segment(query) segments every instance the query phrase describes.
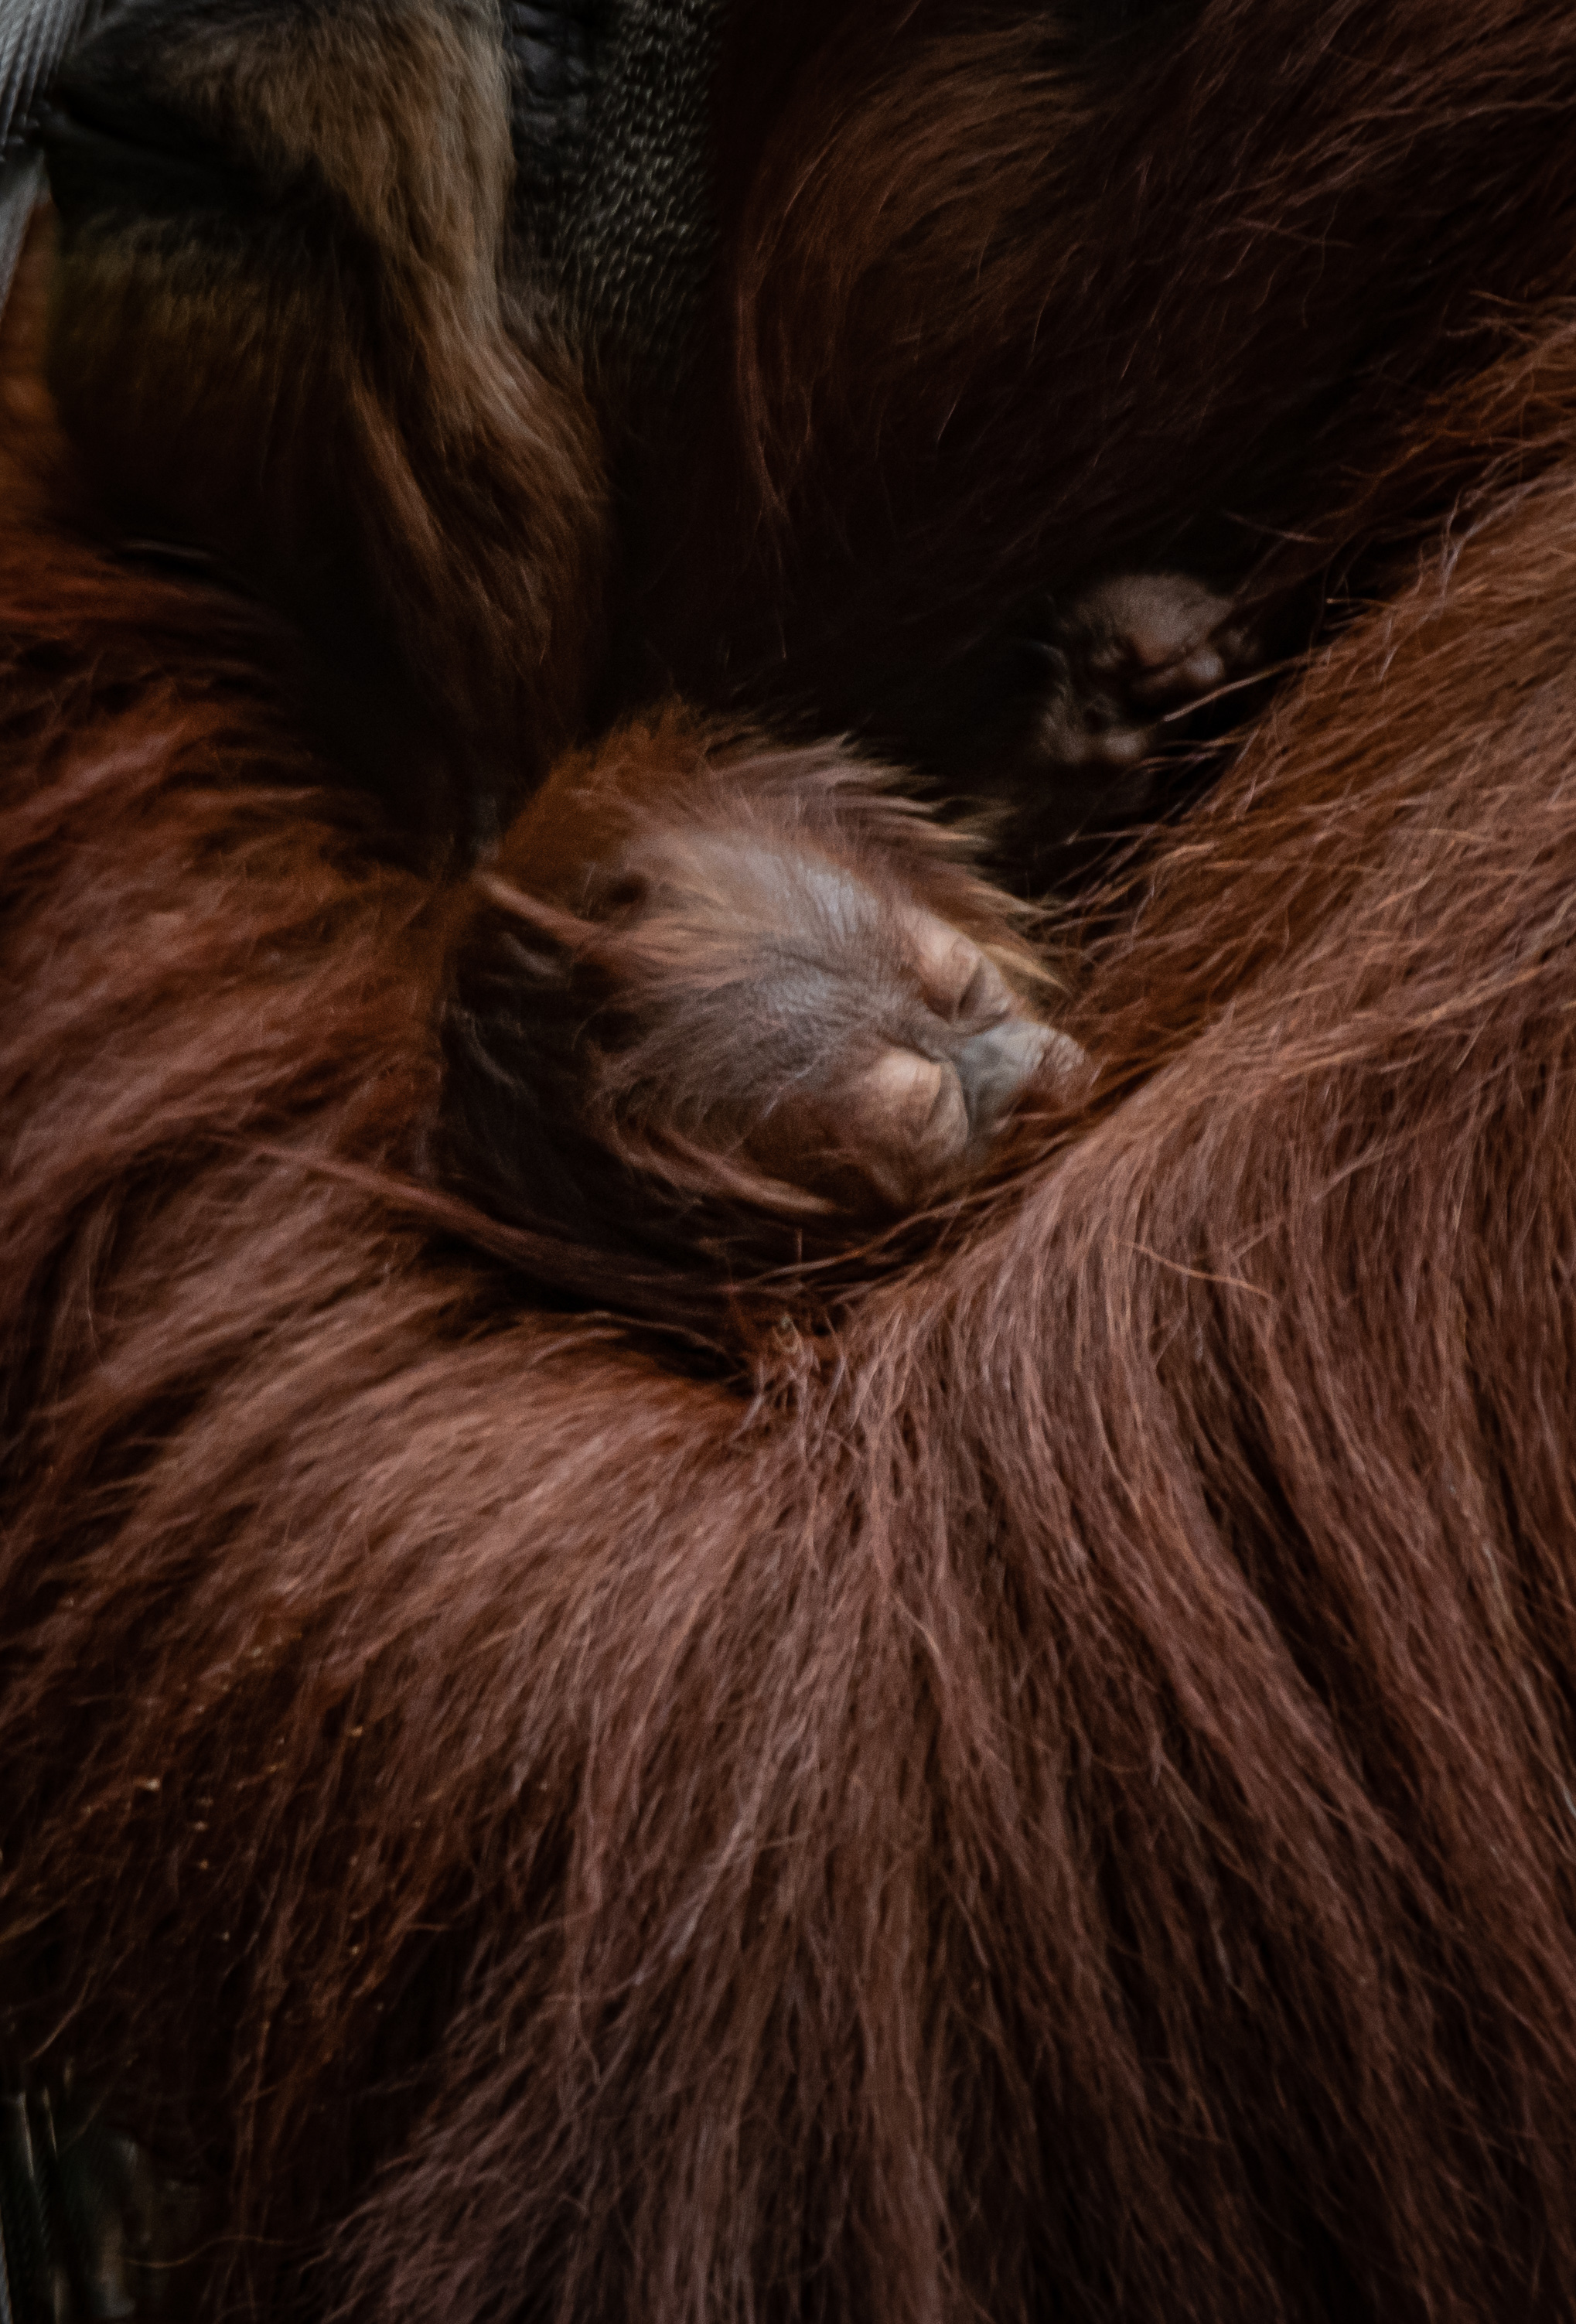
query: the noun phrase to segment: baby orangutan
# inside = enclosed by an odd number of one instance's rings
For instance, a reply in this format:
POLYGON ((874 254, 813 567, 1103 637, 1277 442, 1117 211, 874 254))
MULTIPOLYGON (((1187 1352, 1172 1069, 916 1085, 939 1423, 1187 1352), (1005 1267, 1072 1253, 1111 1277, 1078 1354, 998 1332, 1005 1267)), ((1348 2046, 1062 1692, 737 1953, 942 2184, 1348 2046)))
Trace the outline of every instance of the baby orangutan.
POLYGON ((563 761, 512 827, 496 861, 471 874, 455 931, 453 999, 446 1024, 447 1138, 460 1176, 493 1208, 544 1223, 584 1210, 606 1164, 640 1170, 650 1195, 693 1208, 703 1194, 740 1201, 785 1222, 907 1210, 955 1183, 982 1161, 1012 1105, 1036 1074, 1067 1074, 1082 1063, 1077 1046, 1040 1020, 1056 991, 1012 904, 971 869, 962 848, 866 768, 834 748, 793 751, 707 734, 677 708, 563 761))

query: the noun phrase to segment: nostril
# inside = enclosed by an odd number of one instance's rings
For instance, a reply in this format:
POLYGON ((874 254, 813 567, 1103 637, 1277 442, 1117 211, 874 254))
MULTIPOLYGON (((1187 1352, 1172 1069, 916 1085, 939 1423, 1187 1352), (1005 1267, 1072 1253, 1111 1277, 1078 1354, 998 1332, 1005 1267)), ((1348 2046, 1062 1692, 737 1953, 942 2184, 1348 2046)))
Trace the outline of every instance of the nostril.
POLYGON ((1068 1065, 1083 1055, 1073 1042, 1043 1025, 1020 1018, 997 1024, 970 1038, 956 1052, 955 1062, 974 1138, 991 1132, 1033 1077, 1045 1065, 1068 1065))

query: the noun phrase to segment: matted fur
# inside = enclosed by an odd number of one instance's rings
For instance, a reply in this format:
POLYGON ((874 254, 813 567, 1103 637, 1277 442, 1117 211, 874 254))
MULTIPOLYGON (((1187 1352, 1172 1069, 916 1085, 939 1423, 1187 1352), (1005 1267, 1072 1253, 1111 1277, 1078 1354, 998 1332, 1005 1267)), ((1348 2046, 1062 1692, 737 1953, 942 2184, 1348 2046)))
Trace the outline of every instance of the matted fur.
POLYGON ((148 576, 98 546, 37 384, 28 309, 9 339, 0 450, 0 715, 4 719, 4 1690, 5 1990, 29 2046, 100 2081, 115 2117, 217 2188, 214 2307, 301 2317, 945 2319, 1537 2319, 1576 2311, 1571 1303, 1576 1250, 1575 351, 1561 312, 1522 318, 1523 346, 1351 460, 1395 523, 1442 473, 1478 486, 1401 588, 1320 653, 1109 917, 1075 1021, 1102 1066, 1092 1099, 924 1257, 896 1258, 823 1313, 712 1310, 700 1351, 552 1299, 424 1199, 412 1140, 437 1088, 443 915, 307 742, 290 638, 227 597, 148 576))

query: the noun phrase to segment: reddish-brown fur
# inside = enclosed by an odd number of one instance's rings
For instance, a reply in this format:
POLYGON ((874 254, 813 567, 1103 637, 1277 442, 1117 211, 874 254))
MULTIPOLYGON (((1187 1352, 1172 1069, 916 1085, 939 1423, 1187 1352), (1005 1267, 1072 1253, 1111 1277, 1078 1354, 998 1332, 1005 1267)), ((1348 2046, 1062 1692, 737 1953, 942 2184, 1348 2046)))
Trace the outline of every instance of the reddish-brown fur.
MULTIPOLYGON (((10 324, 0 464, 4 1187, 3 1902, 7 2004, 36 2055, 73 2058, 120 2120, 215 2189, 217 2283, 267 2317, 880 2319, 1516 2319, 1576 2313, 1573 1342, 1576 350, 1562 308, 1520 310, 1518 347, 1377 425, 1364 402, 1317 474, 1330 538, 1384 541, 1471 488, 1405 581, 1312 659, 1199 809, 1110 899, 1071 1021, 1101 1065, 1086 1103, 1039 1121, 1008 1179, 819 1296, 800 1275, 729 1305, 697 1270, 623 1287, 606 1257, 485 1221, 431 1185, 452 897, 390 863, 361 795, 310 742, 291 637, 226 595, 139 574, 101 546, 38 386, 34 309, 10 324)), ((1472 48, 1510 18, 1415 5, 1415 69, 1405 118, 1466 120, 1472 48)), ((1458 277, 1564 295, 1560 274, 1491 206, 1458 277)), ((1516 14, 1527 104, 1570 37, 1562 9, 1516 14)))
POLYGON ((498 275, 512 164, 497 27, 484 9, 349 1, 330 10, 216 17, 204 42, 172 42, 148 96, 180 110, 226 161, 246 168, 257 231, 205 244, 161 217, 64 238, 49 371, 65 417, 129 531, 203 540, 291 613, 333 654, 337 743, 429 850, 486 843, 580 724, 604 640, 610 523, 604 446, 573 358, 498 275), (314 186, 316 206, 289 205, 303 177, 314 186))
POLYGON ((1036 1072, 1049 1088, 1088 1069, 1080 1051, 1037 1019, 1066 1000, 1051 953, 1037 956, 1009 900, 973 872, 962 848, 842 747, 771 749, 758 735, 714 733, 673 708, 566 759, 448 909, 445 1086, 430 1167, 498 1213, 594 1252, 665 1249, 683 1260, 693 1293, 719 1264, 736 1277, 815 1254, 825 1259, 998 1160, 1007 1107, 1036 1072), (981 1034, 1004 1081, 964 1103, 970 1036, 981 1034))
MULTIPOLYGON (((1489 362, 1516 327, 1515 301, 1567 292, 1576 199, 1567 160, 1576 88, 1576 19, 1540 0, 1493 0, 1467 17, 1434 0, 1339 0, 1310 9, 1228 0, 1171 11, 1102 72, 1076 59, 1049 11, 899 0, 848 12, 812 54, 774 76, 742 28, 730 94, 755 133, 738 132, 739 221, 720 280, 720 390, 664 517, 650 618, 685 688, 847 722, 984 791, 1028 783, 1055 818, 1054 775, 1009 763, 1017 735, 967 659, 1036 591, 1066 596, 1113 567, 1165 566, 1261 590, 1269 604, 1383 541, 1374 509, 1348 527, 1352 477, 1411 445, 1418 393, 1489 362)), ((1470 443, 1422 494, 1394 499, 1381 513, 1408 525, 1442 510, 1475 473, 1470 443)))

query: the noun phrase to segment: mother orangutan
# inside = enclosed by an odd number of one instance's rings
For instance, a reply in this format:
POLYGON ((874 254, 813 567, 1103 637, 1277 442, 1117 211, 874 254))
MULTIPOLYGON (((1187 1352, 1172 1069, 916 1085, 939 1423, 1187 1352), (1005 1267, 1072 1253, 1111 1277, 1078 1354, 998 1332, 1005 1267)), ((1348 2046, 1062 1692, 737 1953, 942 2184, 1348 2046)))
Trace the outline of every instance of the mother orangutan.
POLYGON ((71 67, 48 126, 60 232, 31 245, 0 350, 1 1544, 4 2241, 14 2310, 314 2319, 1212 2324, 1505 2324, 1576 2316, 1576 18, 1555 0, 1216 0, 1076 40, 1020 0, 751 12, 418 0, 142 0, 71 67), (1288 664, 1234 737, 1194 712, 1192 759, 1157 752, 1153 724, 1259 652, 1288 664), (954 1106, 945 1167, 896 1168, 930 1133, 888 1056, 920 1057, 954 1106), (1055 888, 1055 945, 1019 899, 1055 888))

